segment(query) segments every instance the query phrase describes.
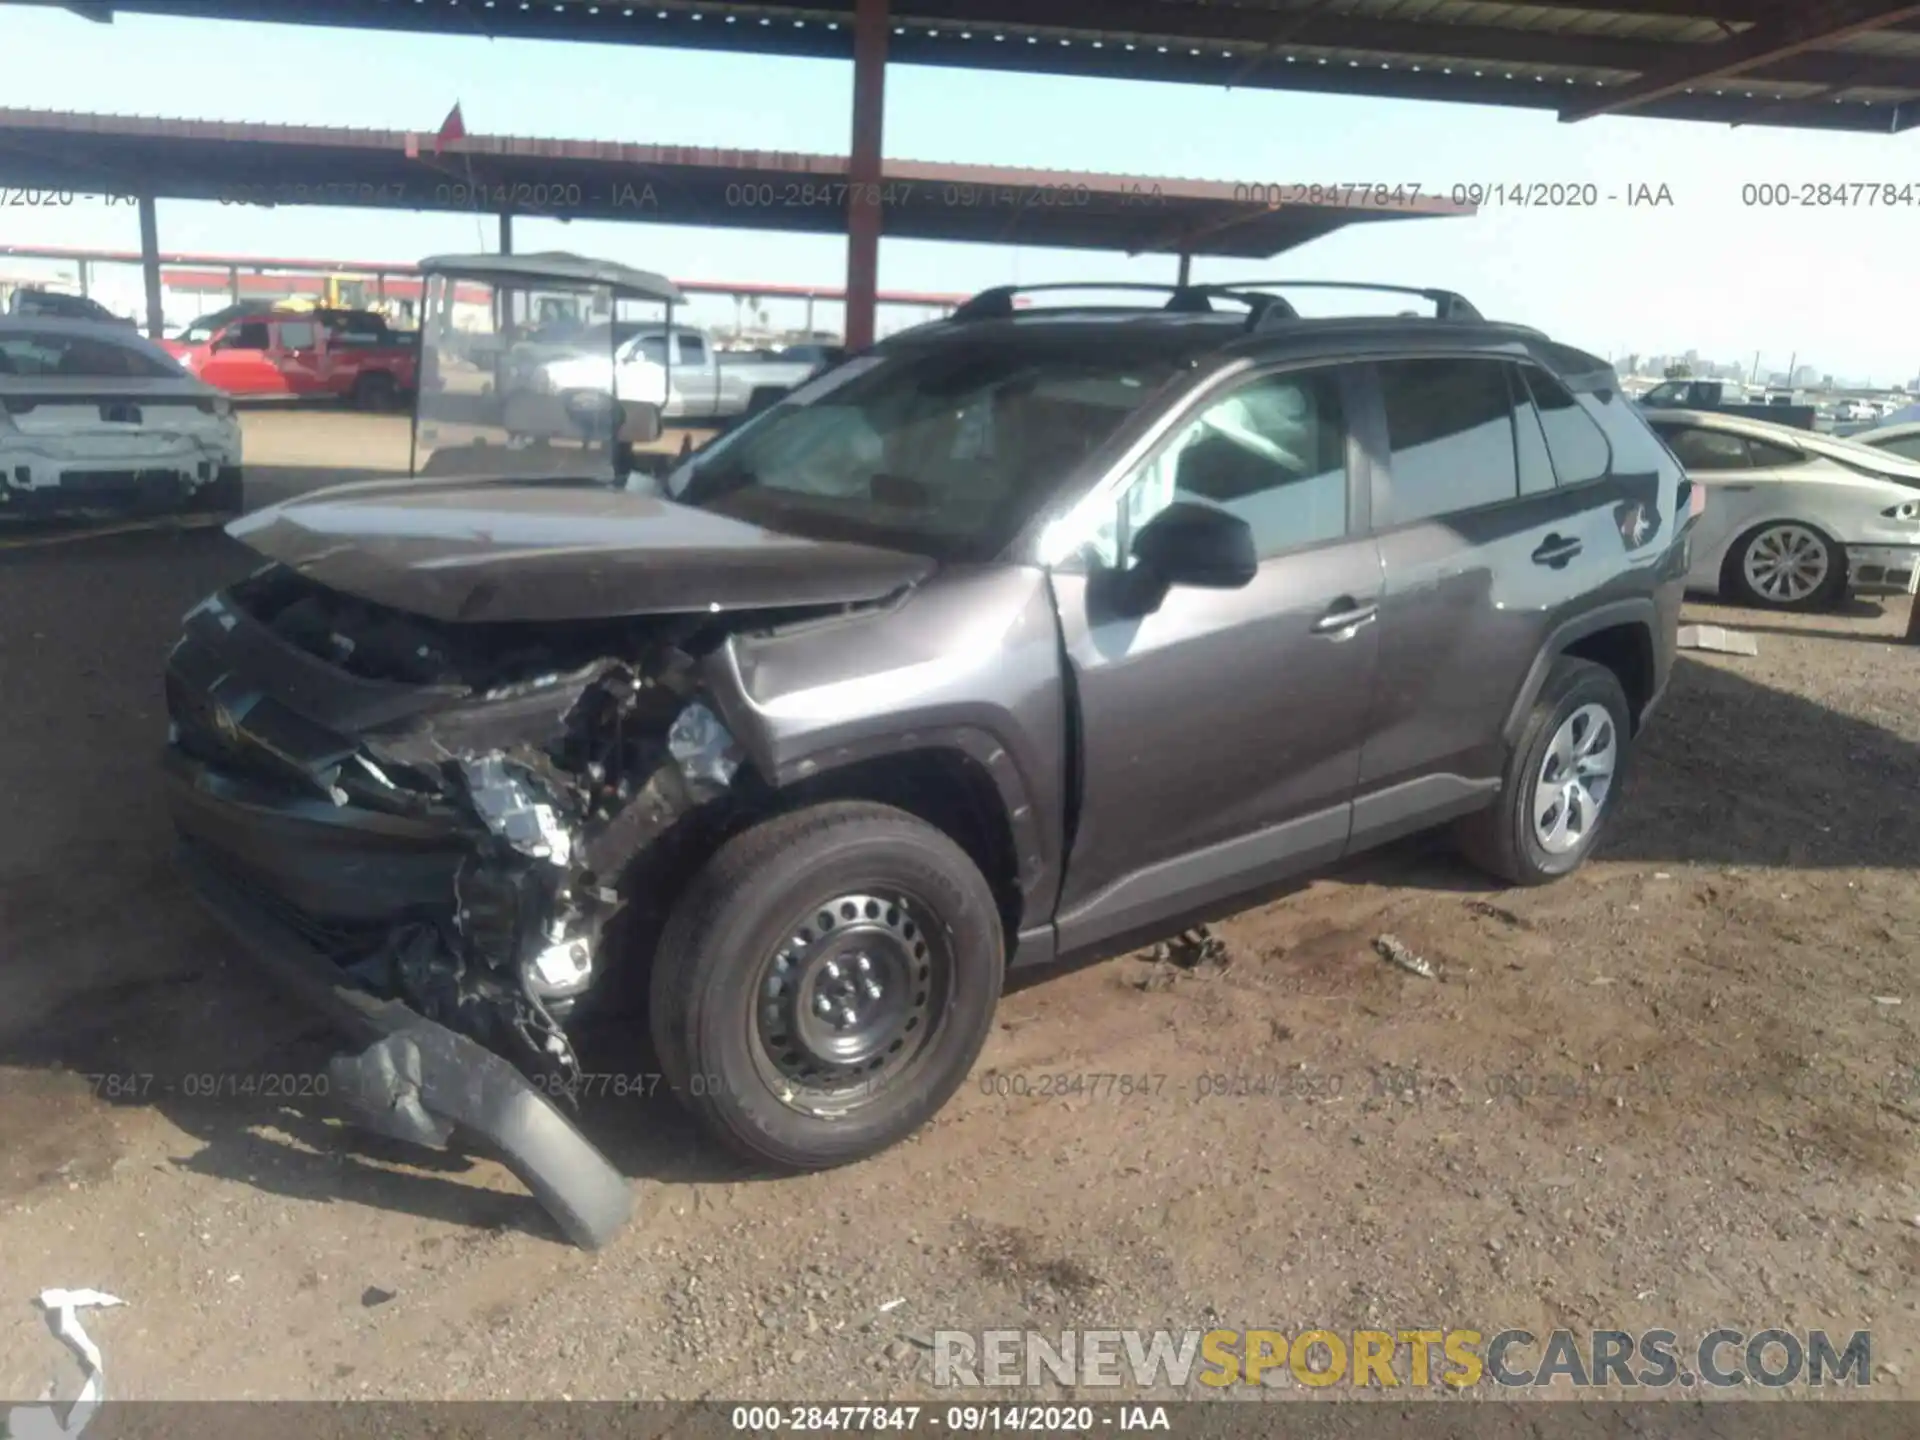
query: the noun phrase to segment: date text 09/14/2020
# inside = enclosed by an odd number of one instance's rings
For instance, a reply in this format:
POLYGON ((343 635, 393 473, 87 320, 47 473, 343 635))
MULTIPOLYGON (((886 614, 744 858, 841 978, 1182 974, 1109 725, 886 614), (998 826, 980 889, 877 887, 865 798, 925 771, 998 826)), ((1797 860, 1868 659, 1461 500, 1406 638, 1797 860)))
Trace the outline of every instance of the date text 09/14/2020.
POLYGON ((1237 184, 1233 186, 1233 201, 1277 209, 1285 207, 1431 210, 1445 204, 1483 208, 1595 208, 1605 205, 1670 208, 1675 202, 1671 187, 1662 182, 1639 181, 1603 185, 1592 180, 1520 182, 1461 182, 1437 186, 1408 182, 1270 183, 1260 182, 1237 184))

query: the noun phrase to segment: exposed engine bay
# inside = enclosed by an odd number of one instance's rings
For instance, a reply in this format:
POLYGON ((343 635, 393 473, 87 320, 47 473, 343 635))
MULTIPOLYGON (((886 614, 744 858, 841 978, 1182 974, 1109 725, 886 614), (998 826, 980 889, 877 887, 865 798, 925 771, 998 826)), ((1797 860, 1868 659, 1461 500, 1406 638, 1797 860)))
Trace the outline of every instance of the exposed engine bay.
MULTIPOLYGON (((237 787, 255 806, 293 805, 331 838, 279 864, 330 870, 336 879, 303 889, 262 873, 255 893, 270 893, 355 984, 473 1039, 515 1063, 548 1095, 570 1095, 580 1070, 566 1024, 610 966, 610 925, 629 903, 636 858, 686 817, 729 810, 744 758, 733 736, 698 690, 697 661, 735 629, 781 622, 788 614, 656 616, 593 622, 456 625, 423 619, 328 590, 277 564, 191 611, 167 673, 173 750, 184 762, 237 787), (438 836, 403 854, 360 853, 340 833, 377 835, 405 822, 409 836, 438 836), (245 665, 272 648, 279 666, 245 665)), ((230 852, 220 860, 243 879, 253 858, 230 852)))

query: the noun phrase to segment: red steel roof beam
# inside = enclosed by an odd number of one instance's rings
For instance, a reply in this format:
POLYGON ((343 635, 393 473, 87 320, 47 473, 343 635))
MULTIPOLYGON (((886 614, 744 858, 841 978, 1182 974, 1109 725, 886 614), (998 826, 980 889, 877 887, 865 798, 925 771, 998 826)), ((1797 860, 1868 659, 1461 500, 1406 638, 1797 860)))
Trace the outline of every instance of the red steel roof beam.
POLYGON ((1734 77, 1835 41, 1878 30, 1920 16, 1920 4, 1904 0, 1817 0, 1795 5, 1773 18, 1711 45, 1704 45, 1674 64, 1646 73, 1632 83, 1603 90, 1595 99, 1562 109, 1558 118, 1569 123, 1607 114, 1619 113, 1701 87, 1711 81, 1734 77))

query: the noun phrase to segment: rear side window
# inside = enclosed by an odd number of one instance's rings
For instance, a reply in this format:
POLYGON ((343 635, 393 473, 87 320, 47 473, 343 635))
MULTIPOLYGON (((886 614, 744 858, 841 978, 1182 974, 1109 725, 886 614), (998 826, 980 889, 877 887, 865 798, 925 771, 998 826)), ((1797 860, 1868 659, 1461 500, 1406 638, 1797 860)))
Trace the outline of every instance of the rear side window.
POLYGON ((1384 513, 1375 514, 1376 528, 1384 528, 1514 499, 1519 493, 1513 402, 1504 362, 1484 360, 1422 359, 1381 363, 1377 368, 1391 451, 1391 480, 1384 513))
POLYGON ((1661 429, 1675 456, 1686 470, 1705 472, 1737 470, 1751 468, 1746 439, 1738 435, 1691 426, 1661 429))
POLYGON ((1543 370, 1528 366, 1524 374, 1540 418, 1558 482, 1562 487, 1583 484, 1606 476, 1612 452, 1605 434, 1583 410, 1567 388, 1543 370))
POLYGON ((1920 460, 1920 432, 1877 442, 1876 447, 1896 456, 1912 460, 1920 460))
POLYGON ((312 322, 281 322, 279 326, 279 335, 281 346, 286 349, 298 351, 314 348, 317 342, 317 328, 312 322))
POLYGON ((29 376, 84 378, 145 378, 178 376, 181 372, 170 361, 132 348, 91 337, 45 332, 25 332, 0 336, 0 373, 29 376))
POLYGON ((1808 457, 1802 452, 1763 440, 1749 437, 1747 441, 1748 451, 1752 463, 1755 467, 1772 469, 1788 467, 1804 463, 1808 457))
POLYGON ((692 366, 704 365, 707 357, 704 341, 698 336, 682 335, 679 340, 680 355, 682 363, 692 366))
POLYGON ((1521 367, 1508 365, 1507 373, 1513 397, 1516 448, 1519 468, 1519 488, 1522 495, 1541 494, 1555 489, 1557 481, 1540 416, 1534 404, 1521 367))

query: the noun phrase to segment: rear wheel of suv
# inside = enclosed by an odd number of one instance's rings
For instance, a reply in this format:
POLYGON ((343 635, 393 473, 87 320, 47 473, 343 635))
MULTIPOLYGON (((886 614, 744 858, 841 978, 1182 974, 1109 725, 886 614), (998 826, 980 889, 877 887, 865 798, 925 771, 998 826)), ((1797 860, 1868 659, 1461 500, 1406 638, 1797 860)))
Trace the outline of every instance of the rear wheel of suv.
POLYGON ((1631 722, 1627 697, 1615 673, 1593 662, 1564 657, 1555 661, 1509 759, 1500 796, 1494 805, 1461 821, 1457 831, 1463 851, 1476 865, 1512 885, 1538 885, 1572 873, 1592 852, 1617 803, 1629 749, 1631 722))
POLYGON ((1770 522, 1746 532, 1728 552, 1723 577, 1722 593, 1739 604, 1759 608, 1814 612, 1832 607, 1848 581, 1845 549, 1817 528, 1797 522, 1770 522))
POLYGON ((785 1170, 816 1170, 865 1158, 909 1135, 940 1109, 965 1078, 987 1038, 1002 984, 1005 942, 993 891, 966 853, 946 835, 905 812, 870 803, 834 802, 770 819, 726 843, 695 878, 668 921, 654 960, 650 1006, 653 1037, 667 1080, 706 1129, 739 1156, 785 1170))

